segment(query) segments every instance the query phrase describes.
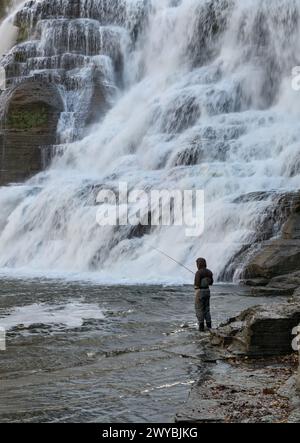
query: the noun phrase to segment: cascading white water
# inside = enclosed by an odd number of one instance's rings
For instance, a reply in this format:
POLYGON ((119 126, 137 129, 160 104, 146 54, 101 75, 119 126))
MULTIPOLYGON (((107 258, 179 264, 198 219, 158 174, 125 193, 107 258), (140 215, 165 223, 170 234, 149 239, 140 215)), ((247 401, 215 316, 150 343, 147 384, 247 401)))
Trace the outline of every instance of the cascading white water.
POLYGON ((13 19, 17 9, 18 9, 26 2, 23 0, 12 0, 7 16, 0 25, 0 57, 15 44, 17 36, 17 29, 13 23, 13 19))
MULTIPOLYGON (((83 140, 65 145, 61 154, 54 159, 50 169, 33 178, 24 186, 1 188, 0 193, 0 266, 6 269, 35 271, 45 273, 76 273, 82 276, 93 270, 99 279, 106 282, 189 282, 191 276, 151 249, 156 246, 191 267, 196 257, 204 255, 217 275, 221 274, 226 264, 243 246, 254 241, 267 209, 273 204, 273 193, 299 189, 300 117, 299 95, 291 87, 291 70, 300 62, 300 0, 192 0, 172 1, 153 0, 145 30, 132 50, 124 47, 124 91, 118 94, 114 105, 103 120, 83 140), (205 189, 205 233, 199 238, 186 238, 184 227, 153 228, 150 233, 139 238, 130 235, 130 228, 99 227, 96 221, 95 189, 102 187, 116 188, 119 182, 127 182, 130 189, 205 189), (245 195, 264 191, 265 195, 262 199, 240 198, 245 195)), ((137 0, 127 0, 132 11, 137 0)))

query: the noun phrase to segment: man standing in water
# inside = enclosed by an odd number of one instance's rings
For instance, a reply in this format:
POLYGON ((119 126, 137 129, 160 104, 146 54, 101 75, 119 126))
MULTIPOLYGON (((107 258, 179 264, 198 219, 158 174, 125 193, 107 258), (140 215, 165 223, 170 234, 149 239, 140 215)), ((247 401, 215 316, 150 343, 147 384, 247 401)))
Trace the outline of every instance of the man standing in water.
POLYGON ((199 324, 199 331, 204 333, 204 329, 205 320, 208 329, 212 329, 212 324, 210 310, 210 288, 213 284, 213 273, 207 268, 207 264, 205 258, 198 258, 196 262, 198 270, 195 276, 195 304, 196 314, 199 324))

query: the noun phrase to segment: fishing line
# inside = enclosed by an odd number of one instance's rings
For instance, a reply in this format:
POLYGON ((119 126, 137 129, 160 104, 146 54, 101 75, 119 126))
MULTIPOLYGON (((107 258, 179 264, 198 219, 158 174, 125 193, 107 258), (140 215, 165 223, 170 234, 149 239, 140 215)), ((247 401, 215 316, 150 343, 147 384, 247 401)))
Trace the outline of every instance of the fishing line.
POLYGON ((180 266, 182 267, 194 275, 195 275, 195 271, 194 273, 191 269, 188 268, 184 265, 170 256, 164 252, 157 248, 152 246, 152 250, 153 249, 160 253, 171 260, 176 263, 180 266))

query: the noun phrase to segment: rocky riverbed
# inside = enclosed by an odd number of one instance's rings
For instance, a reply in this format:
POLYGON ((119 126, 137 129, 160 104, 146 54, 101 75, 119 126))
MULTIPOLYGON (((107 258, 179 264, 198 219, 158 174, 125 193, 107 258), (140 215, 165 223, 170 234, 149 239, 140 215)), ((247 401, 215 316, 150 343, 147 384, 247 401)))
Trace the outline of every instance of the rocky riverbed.
POLYGON ((300 402, 295 390, 294 375, 298 365, 298 358, 296 354, 292 354, 286 357, 250 360, 246 357, 242 358, 215 356, 216 361, 207 363, 203 376, 192 388, 188 401, 178 412, 176 416, 176 422, 215 423, 265 423, 298 422, 300 418, 300 402))
POLYGON ((266 422, 274 423, 287 422, 299 422, 300 418, 299 354, 292 349, 293 331, 300 323, 300 306, 299 299, 295 298, 282 303, 269 304, 253 307, 230 319, 203 339, 203 345, 206 349, 205 368, 201 378, 193 387, 186 405, 177 413, 176 420, 180 422, 241 422, 245 423, 266 422))

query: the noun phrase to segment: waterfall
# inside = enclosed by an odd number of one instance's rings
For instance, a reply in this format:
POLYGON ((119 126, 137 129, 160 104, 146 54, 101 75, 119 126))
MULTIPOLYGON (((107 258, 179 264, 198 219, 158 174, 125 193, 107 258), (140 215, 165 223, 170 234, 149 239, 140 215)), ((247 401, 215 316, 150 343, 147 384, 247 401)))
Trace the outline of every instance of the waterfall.
MULTIPOLYGON (((217 276, 224 276, 228 265, 240 250, 258 241, 262 235, 277 236, 279 227, 275 225, 266 233, 261 231, 265 221, 279 194, 299 188, 300 155, 299 95, 292 87, 291 69, 300 64, 300 0, 148 0, 79 0, 73 3, 69 0, 42 1, 29 3, 20 11, 19 20, 30 23, 35 38, 23 43, 24 50, 31 53, 17 75, 36 73, 59 76, 62 63, 75 64, 59 82, 66 108, 59 122, 60 144, 49 168, 21 185, 0 188, 0 266, 7 271, 37 273, 48 275, 96 276, 100 281, 113 283, 190 282, 190 275, 152 249, 156 245, 189 267, 194 266, 194 259, 204 255, 217 276), (186 237, 184 227, 155 227, 136 235, 129 226, 113 227, 100 227, 97 222, 96 191, 103 188, 116 189, 121 181, 128 183, 129 189, 203 189, 205 193, 205 232, 197 238, 186 237), (107 110, 90 126, 89 133, 75 133, 78 126, 75 115, 86 115, 91 102, 87 96, 94 67, 110 91, 107 110)), ((239 276, 244 263, 237 263, 230 277, 236 280, 239 276)), ((13 48, 8 60, 21 48, 13 48)))
POLYGON ((25 2, 24 0, 13 0, 9 9, 7 16, 0 25, 0 58, 7 51, 12 48, 16 41, 17 35, 17 29, 15 25, 14 27, 13 20, 15 15, 17 11, 25 2))

